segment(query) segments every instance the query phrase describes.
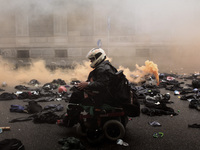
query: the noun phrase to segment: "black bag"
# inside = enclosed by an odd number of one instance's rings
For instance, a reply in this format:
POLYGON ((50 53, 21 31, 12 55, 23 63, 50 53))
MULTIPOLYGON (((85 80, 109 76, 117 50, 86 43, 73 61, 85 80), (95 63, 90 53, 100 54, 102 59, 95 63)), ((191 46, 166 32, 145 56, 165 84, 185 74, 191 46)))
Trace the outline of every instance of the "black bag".
POLYGON ((114 98, 114 100, 115 98, 117 102, 118 100, 118 103, 130 103, 131 101, 130 85, 128 80, 125 75, 124 75, 122 70, 118 71, 118 72, 114 74, 114 76, 112 80, 112 86, 111 93, 114 98))
POLYGON ((25 150, 25 148, 21 141, 17 139, 13 139, 15 138, 11 139, 5 139, 1 141, 0 142, 0 150, 25 150))

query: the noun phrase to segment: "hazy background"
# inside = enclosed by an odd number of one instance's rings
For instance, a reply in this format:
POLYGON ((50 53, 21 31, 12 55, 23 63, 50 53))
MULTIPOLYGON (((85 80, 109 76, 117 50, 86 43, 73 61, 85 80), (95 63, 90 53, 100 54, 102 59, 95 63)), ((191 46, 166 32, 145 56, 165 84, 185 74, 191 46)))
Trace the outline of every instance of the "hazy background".
MULTIPOLYGON (((55 37, 55 31, 63 36, 67 36, 68 40, 68 44, 72 47, 78 43, 80 48, 85 46, 85 53, 90 50, 92 47, 96 47, 96 43, 98 39, 102 39, 102 48, 105 49, 108 55, 112 60, 113 64, 117 67, 122 66, 130 69, 130 72, 134 72, 136 63, 140 66, 145 66, 145 61, 149 60, 154 62, 158 68, 158 72, 167 72, 190 73, 195 71, 199 71, 200 66, 199 62, 200 52, 200 0, 113 0, 43 0, 39 1, 33 0, 0 0, 0 38, 7 38, 16 37, 15 30, 16 24, 12 23, 17 19, 16 15, 23 18, 24 15, 28 15, 29 18, 21 21, 27 22, 29 26, 29 30, 25 31, 20 31, 20 33, 24 33, 24 37, 28 36, 33 37, 40 37, 43 35, 46 37, 55 37), (62 27, 62 33, 59 33, 55 28, 52 17, 57 15, 63 14, 67 19, 66 26, 62 27), (72 34, 77 33, 78 30, 81 36, 93 39, 90 46, 86 47, 84 41, 78 42, 74 44, 72 41, 78 37, 68 37, 72 34), (38 30, 36 29, 42 26, 43 30, 38 30), (64 30, 66 33, 62 35, 64 30)), ((42 68, 36 74, 39 76, 30 76, 34 74, 29 69, 29 72, 25 70, 21 71, 20 74, 26 74, 31 80, 31 77, 49 79, 58 78, 58 77, 67 79, 66 74, 62 76, 62 71, 49 77, 49 72, 46 70, 41 60, 38 66, 37 64, 37 68, 42 68)), ((5 63, 3 63, 1 71, 3 75, 1 81, 5 80, 5 63)), ((83 59, 85 61, 85 54, 84 53, 80 61, 84 67, 83 59)), ((15 78, 21 80, 19 76, 15 74, 15 78)), ((4 48, 3 41, 0 41, 2 46, 0 47, 4 48)), ((9 47, 16 47, 12 45, 9 47)), ((6 73, 10 74, 14 73, 6 73)))
MULTIPOLYGON (((198 37, 200 30, 200 17, 199 19, 200 11, 200 0, 172 0, 174 1, 166 0, 122 0, 72 0, 44 0, 40 1, 30 0, 0 0, 1 3, 0 8, 0 12, 2 16, 7 14, 18 13, 38 13, 38 17, 39 17, 60 12, 65 13, 74 13, 74 18, 78 18, 82 19, 82 24, 74 25, 75 27, 83 25, 82 28, 91 28, 88 23, 86 27, 85 25, 91 18, 94 14, 93 13, 98 13, 98 17, 110 18, 110 29, 111 34, 118 34, 116 33, 112 33, 112 28, 116 28, 122 25, 127 28, 120 28, 129 31, 129 28, 136 28, 135 33, 128 33, 131 34, 145 34, 149 36, 153 36, 158 35, 167 41, 171 41, 178 40, 177 42, 182 42, 181 40, 186 40, 189 42, 193 42, 198 41, 197 37, 198 37), (84 14, 82 12, 87 9, 94 8, 94 12, 90 11, 84 14)), ((0 20, 6 20, 7 18, 2 18, 1 16, 0 20)), ((5 24, 9 25, 9 22, 5 22, 5 24)), ((105 24, 108 22, 105 20, 105 24)))

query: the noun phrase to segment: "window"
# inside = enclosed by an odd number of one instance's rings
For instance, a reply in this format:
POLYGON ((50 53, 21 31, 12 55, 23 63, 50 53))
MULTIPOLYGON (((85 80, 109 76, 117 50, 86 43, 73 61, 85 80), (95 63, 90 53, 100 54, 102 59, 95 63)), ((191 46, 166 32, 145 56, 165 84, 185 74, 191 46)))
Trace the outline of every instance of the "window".
POLYGON ((55 57, 67 57, 68 55, 67 54, 67 50, 55 50, 55 57))
POLYGON ((29 50, 17 50, 17 58, 29 58, 30 57, 29 52, 29 50))

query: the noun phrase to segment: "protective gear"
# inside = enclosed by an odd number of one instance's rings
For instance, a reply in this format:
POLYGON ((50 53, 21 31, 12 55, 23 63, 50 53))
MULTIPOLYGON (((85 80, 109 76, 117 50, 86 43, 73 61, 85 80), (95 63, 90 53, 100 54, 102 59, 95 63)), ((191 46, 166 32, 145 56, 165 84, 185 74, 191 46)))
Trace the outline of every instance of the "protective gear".
POLYGON ((170 100, 170 93, 167 93, 163 95, 165 101, 166 100, 170 100))
POLYGON ((71 89, 73 92, 70 98, 69 102, 72 103, 82 104, 88 106, 93 106, 98 107, 102 105, 103 104, 113 104, 113 98, 110 92, 112 87, 111 80, 111 76, 117 72, 117 69, 112 66, 108 60, 101 62, 100 64, 95 67, 95 69, 90 72, 88 77, 87 82, 91 81, 89 85, 83 89, 89 94, 89 98, 85 98, 84 100, 84 91, 77 88, 73 88, 73 90, 71 89))
POLYGON ((102 61, 106 58, 106 55, 103 49, 99 48, 92 48, 94 49, 90 50, 86 57, 91 60, 91 62, 90 66, 93 68, 94 68, 102 61))
POLYGON ((94 93, 94 96, 92 96, 95 102, 95 105, 99 105, 99 106, 105 103, 107 104, 114 103, 110 101, 113 99, 113 98, 110 92, 111 92, 112 87, 113 88, 111 83, 112 77, 117 71, 117 69, 113 67, 109 61, 108 60, 104 61, 98 65, 97 65, 93 71, 91 71, 88 77, 87 81, 91 81, 91 79, 93 80, 85 89, 86 91, 90 91, 90 92, 94 93))
POLYGON ((60 93, 67 92, 67 90, 65 86, 60 86, 58 89, 59 94, 60 93))

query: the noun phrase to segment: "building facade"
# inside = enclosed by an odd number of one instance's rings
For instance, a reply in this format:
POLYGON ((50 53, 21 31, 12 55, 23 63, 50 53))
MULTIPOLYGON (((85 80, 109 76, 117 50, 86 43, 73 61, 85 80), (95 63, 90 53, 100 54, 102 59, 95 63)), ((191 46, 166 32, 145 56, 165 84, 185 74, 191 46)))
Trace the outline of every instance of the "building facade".
MULTIPOLYGON (((158 64, 160 68, 171 69, 172 66, 177 63, 172 52, 179 53, 180 48, 175 47, 170 34, 164 37, 160 34, 155 33, 149 34, 145 30, 145 25, 142 26, 141 20, 138 16, 137 9, 134 5, 127 7, 131 1, 129 0, 122 2, 117 0, 110 4, 106 1, 88 0, 84 0, 84 4, 81 0, 77 0, 69 1, 62 0, 58 1, 51 1, 45 4, 41 2, 35 3, 32 1, 24 1, 23 5, 11 6, 13 7, 2 9, 0 16, 0 50, 2 57, 7 59, 15 64, 28 64, 35 60, 40 59, 44 60, 47 66, 56 65, 70 67, 74 61, 80 62, 86 59, 85 57, 88 51, 94 47, 101 46, 106 52, 116 66, 122 65, 133 69, 136 64, 142 65, 147 60, 151 60, 158 64)), ((150 20, 146 20, 147 24, 150 20)), ((5 6, 9 5, 8 2, 5 6)))

